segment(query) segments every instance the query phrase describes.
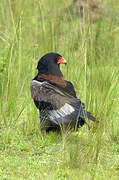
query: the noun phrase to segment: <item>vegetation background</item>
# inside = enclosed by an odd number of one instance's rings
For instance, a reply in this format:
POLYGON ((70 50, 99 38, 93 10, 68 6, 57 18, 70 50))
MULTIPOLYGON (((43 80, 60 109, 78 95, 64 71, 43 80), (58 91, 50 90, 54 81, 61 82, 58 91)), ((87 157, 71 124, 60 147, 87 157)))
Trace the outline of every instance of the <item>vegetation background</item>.
POLYGON ((94 179, 101 180, 115 180, 119 179, 119 12, 119 0, 103 0, 99 2, 103 8, 99 8, 99 17, 94 24, 90 21, 90 17, 80 18, 75 12, 74 3, 72 7, 72 0, 64 1, 50 0, 1 0, 0 7, 0 179, 9 180, 21 180, 26 179, 30 180, 45 179, 60 179, 62 180, 67 179, 74 180, 85 179, 90 180, 94 179), (90 122, 91 128, 90 132, 86 126, 80 128, 78 132, 67 132, 60 135, 53 133, 42 135, 40 129, 40 125, 39 114, 30 96, 30 82, 37 72, 36 68, 39 58, 47 52, 59 52, 68 62, 67 66, 61 67, 65 78, 73 82, 76 88, 78 97, 86 104, 86 108, 94 114, 100 122, 96 125, 90 122))

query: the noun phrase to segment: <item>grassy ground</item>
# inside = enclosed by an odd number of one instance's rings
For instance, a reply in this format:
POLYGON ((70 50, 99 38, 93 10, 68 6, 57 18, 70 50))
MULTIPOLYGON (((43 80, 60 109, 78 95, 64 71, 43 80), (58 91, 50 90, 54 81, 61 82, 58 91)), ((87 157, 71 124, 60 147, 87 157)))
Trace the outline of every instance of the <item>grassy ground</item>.
POLYGON ((119 179, 119 89, 119 29, 118 22, 115 11, 119 11, 119 4, 118 0, 109 1, 103 0, 104 5, 114 9, 114 13, 109 14, 109 18, 102 15, 96 24, 92 24, 83 22, 77 17, 66 11, 65 9, 72 1, 64 2, 63 0, 59 1, 28 0, 24 1, 10 0, 1 0, 0 7, 0 73, 0 179, 8 180, 25 179, 31 180, 44 179, 70 179, 74 180, 85 179, 109 180, 110 179, 115 180, 119 179), (30 95, 30 82, 36 73, 36 66, 39 58, 46 53, 51 51, 60 53, 68 62, 67 66, 61 67, 64 74, 65 78, 73 82, 76 88, 78 96, 82 101, 86 103, 86 107, 99 119, 100 123, 96 126, 91 123, 91 131, 86 127, 81 128, 78 132, 67 132, 60 136, 55 133, 51 133, 48 135, 41 135, 40 128, 39 115, 30 95))

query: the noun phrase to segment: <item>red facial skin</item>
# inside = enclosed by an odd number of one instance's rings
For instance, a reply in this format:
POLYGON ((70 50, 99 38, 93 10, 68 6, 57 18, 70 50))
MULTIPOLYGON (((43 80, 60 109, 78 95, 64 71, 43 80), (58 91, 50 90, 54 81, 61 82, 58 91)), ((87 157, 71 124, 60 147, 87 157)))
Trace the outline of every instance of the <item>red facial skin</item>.
POLYGON ((66 64, 67 63, 65 59, 63 57, 59 57, 58 62, 57 60, 57 64, 66 64))

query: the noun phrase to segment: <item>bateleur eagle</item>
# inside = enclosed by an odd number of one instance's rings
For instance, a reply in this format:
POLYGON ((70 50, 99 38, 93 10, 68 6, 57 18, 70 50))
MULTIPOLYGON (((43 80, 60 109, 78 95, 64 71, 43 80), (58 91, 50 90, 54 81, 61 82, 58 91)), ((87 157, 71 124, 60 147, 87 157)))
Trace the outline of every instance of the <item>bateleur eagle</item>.
POLYGON ((47 131, 52 130, 60 130, 60 127, 65 128, 73 128, 78 129, 78 127, 82 126, 86 123, 85 119, 88 118, 89 120, 96 121, 95 117, 92 116, 91 113, 85 110, 85 105, 81 101, 76 95, 76 92, 74 87, 72 83, 68 81, 64 80, 63 74, 60 70, 60 64, 66 64, 66 60, 59 54, 55 53, 49 53, 40 58, 37 66, 38 72, 38 73, 35 78, 31 81, 31 95, 37 108, 39 109, 40 113, 40 119, 41 129, 43 129, 47 131))

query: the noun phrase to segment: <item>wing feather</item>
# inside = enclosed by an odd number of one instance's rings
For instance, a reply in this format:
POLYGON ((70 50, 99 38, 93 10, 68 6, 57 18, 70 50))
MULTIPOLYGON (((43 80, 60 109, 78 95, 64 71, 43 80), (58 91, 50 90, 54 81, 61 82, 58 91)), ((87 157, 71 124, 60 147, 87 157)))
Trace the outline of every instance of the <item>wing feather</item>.
MULTIPOLYGON (((45 108, 46 113, 51 121, 56 125, 65 123, 66 124, 70 122, 77 123, 75 122, 81 118, 85 120, 86 117, 87 119, 89 115, 90 114, 86 112, 84 103, 81 102, 77 97, 70 94, 66 91, 66 93, 61 87, 61 89, 57 86, 55 86, 46 81, 41 82, 34 80, 31 83, 31 95, 35 102, 43 104, 50 104, 52 108, 50 109, 45 107, 44 110, 45 108)), ((90 116, 91 118, 91 113, 90 116)), ((93 120, 92 118, 91 120, 93 120)), ((40 111, 40 108, 39 109, 40 111)))

